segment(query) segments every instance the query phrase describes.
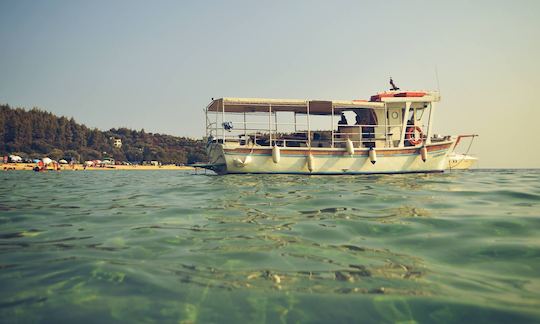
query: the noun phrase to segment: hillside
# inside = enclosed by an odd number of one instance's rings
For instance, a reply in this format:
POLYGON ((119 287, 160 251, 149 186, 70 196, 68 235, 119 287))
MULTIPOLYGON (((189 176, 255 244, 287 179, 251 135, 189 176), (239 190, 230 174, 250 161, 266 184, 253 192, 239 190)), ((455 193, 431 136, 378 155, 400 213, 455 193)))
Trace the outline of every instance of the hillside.
POLYGON ((83 161, 111 157, 118 161, 125 161, 136 162, 156 160, 166 164, 172 163, 183 164, 206 160, 204 141, 181 137, 154 133, 147 133, 143 129, 139 131, 126 128, 111 129, 107 131, 102 131, 95 128, 89 128, 82 124, 77 123, 73 118, 59 117, 49 112, 34 108, 29 111, 21 108, 12 108, 8 105, 0 105, 0 155, 14 154, 30 158, 36 158, 47 156, 56 160, 61 159, 83 161), (122 147, 115 147, 114 143, 115 139, 121 139, 122 147))

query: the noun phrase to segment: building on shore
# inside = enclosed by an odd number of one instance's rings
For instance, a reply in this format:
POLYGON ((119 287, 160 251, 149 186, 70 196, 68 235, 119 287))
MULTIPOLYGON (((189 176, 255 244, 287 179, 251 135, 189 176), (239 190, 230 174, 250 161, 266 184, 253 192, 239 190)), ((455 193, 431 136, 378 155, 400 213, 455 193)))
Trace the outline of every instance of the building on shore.
POLYGON ((110 139, 113 143, 114 147, 119 148, 123 147, 122 146, 122 140, 119 138, 110 137, 110 139))

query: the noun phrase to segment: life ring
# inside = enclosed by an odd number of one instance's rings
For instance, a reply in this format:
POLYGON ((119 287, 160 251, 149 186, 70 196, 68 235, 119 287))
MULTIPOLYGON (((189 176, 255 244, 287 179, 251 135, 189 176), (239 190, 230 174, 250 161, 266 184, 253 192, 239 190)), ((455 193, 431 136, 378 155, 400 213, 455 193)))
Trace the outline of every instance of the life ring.
POLYGON ((406 139, 411 145, 415 146, 421 143, 422 143, 424 134, 423 135, 422 129, 418 126, 412 126, 407 128, 406 133, 406 139), (420 132, 419 133, 418 137, 414 136, 416 131, 420 132))

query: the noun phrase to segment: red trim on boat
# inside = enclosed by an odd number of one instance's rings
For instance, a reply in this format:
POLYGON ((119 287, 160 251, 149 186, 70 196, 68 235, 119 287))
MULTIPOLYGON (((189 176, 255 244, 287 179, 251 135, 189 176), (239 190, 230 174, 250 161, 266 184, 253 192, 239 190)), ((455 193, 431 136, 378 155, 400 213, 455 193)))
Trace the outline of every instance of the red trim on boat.
POLYGON ((381 101, 381 98, 396 97, 422 97, 426 95, 426 92, 410 91, 404 91, 406 92, 401 92, 397 93, 393 92, 389 93, 387 92, 377 93, 377 94, 370 97, 370 101, 381 101))
MULTIPOLYGON (((310 152, 313 156, 325 156, 331 155, 342 156, 349 155, 346 150, 342 151, 307 150, 309 149, 302 150, 285 148, 281 148, 280 155, 303 155, 307 156, 310 152)), ((398 149, 376 149, 377 155, 384 156, 388 156, 400 154, 413 154, 415 153, 420 154, 420 148, 410 147, 412 148, 398 149)), ((224 149, 227 153, 240 154, 248 154, 252 153, 257 154, 265 154, 272 155, 272 148, 254 148, 252 149, 236 148, 234 149, 224 149)), ((436 151, 446 149, 448 149, 453 143, 447 143, 445 144, 439 144, 426 146, 428 152, 436 151)), ((369 156, 369 149, 356 149, 354 155, 357 156, 369 156)))
POLYGON ((422 97, 427 94, 424 92, 413 92, 407 91, 409 92, 402 92, 395 95, 395 97, 422 97))
POLYGON ((396 96, 395 95, 394 93, 379 93, 370 97, 370 101, 381 101, 381 98, 392 97, 396 96))

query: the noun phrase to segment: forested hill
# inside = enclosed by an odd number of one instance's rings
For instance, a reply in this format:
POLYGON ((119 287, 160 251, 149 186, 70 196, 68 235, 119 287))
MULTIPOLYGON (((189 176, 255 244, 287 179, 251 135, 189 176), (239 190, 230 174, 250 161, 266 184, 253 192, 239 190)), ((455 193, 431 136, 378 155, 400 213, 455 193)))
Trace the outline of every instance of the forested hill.
POLYGON ((111 129, 106 132, 77 123, 73 118, 58 117, 51 113, 35 108, 29 111, 19 108, 12 108, 8 105, 0 105, 0 155, 14 154, 29 158, 39 158, 46 156, 56 160, 62 159, 82 161, 109 158, 113 158, 118 161, 125 161, 136 162, 156 160, 165 164, 172 163, 189 163, 206 160, 204 141, 161 134, 148 133, 143 130, 138 131, 125 128, 111 129), (120 149, 114 146, 114 139, 121 139, 122 143, 120 149))

